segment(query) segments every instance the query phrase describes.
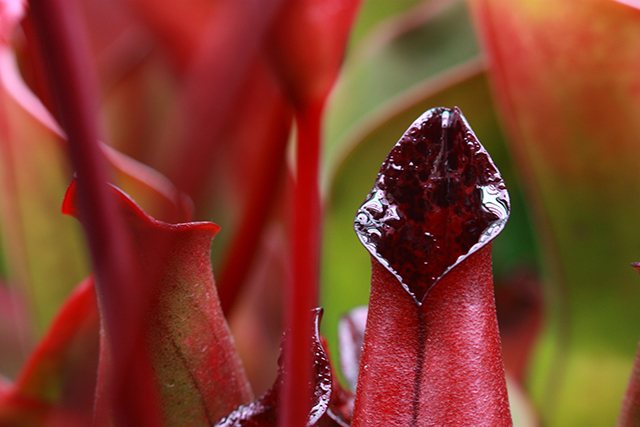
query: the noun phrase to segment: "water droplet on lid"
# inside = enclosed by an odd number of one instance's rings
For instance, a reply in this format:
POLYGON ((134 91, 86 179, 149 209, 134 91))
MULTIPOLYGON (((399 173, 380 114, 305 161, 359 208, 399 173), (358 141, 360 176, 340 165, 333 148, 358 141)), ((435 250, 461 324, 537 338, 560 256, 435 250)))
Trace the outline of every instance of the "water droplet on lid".
POLYGON ((446 110, 444 110, 441 114, 442 121, 441 124, 443 129, 445 129, 449 127, 450 125, 449 120, 450 116, 450 112, 446 110))

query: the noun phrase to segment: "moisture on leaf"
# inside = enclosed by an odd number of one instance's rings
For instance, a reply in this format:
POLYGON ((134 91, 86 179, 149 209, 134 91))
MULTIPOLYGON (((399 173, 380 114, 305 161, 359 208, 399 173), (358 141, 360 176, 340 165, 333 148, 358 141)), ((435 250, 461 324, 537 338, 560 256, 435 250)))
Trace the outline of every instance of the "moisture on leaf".
POLYGON ((380 170, 373 188, 355 216, 355 229, 362 243, 377 260, 392 272, 420 305, 429 290, 444 274, 470 254, 476 251, 501 231, 509 215, 509 200, 505 185, 497 169, 458 108, 449 109, 438 107, 426 112, 413 123, 390 152, 380 170))

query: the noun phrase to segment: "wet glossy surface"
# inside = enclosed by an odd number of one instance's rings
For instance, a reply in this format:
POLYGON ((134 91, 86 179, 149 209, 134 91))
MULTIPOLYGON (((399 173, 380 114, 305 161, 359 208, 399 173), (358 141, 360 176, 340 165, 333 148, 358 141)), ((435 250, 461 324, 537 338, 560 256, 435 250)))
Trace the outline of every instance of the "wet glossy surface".
POLYGON ((389 153, 382 166, 372 190, 356 215, 354 227, 361 241, 369 251, 398 278, 404 288, 420 303, 430 289, 448 270, 496 236, 504 226, 509 214, 509 200, 505 185, 496 167, 457 107, 452 109, 436 108, 428 111, 415 121, 389 153))
MULTIPOLYGON (((330 404, 332 392, 332 375, 329 361, 322 344, 319 332, 319 325, 322 313, 321 309, 315 309, 314 314, 313 337, 313 382, 309 385, 313 390, 313 394, 310 409, 308 426, 316 426, 322 418, 326 418, 323 425, 330 426, 340 426, 334 421, 329 419, 327 414, 330 404)), ((284 364, 280 359, 280 369, 274 386, 256 401, 239 407, 226 417, 218 422, 214 427, 271 427, 277 425, 279 400, 284 378, 286 374, 283 368, 284 364)))

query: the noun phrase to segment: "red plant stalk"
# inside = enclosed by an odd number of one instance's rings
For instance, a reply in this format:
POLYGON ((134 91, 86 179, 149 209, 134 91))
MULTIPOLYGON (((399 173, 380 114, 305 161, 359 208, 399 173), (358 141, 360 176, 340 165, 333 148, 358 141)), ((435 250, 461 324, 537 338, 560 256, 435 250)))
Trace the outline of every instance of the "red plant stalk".
POLYGON ((159 425, 157 402, 153 395, 151 373, 145 366, 132 366, 136 360, 132 355, 139 349, 140 313, 144 311, 143 294, 145 287, 136 265, 131 238, 127 233, 108 186, 106 164, 98 145, 94 76, 90 75, 89 58, 80 27, 80 18, 73 1, 50 0, 32 0, 29 5, 42 51, 46 72, 60 121, 69 142, 69 156, 77 177, 80 214, 88 241, 97 284, 97 295, 101 311, 102 322, 111 350, 112 366, 120 367, 110 386, 112 391, 134 396, 140 405, 135 406, 127 405, 127 399, 117 399, 123 406, 115 408, 115 418, 119 425, 159 425))
POLYGON ((392 150, 383 164, 373 189, 357 214, 355 224, 357 235, 372 255, 372 286, 352 423, 352 427, 449 425, 464 426, 512 426, 495 307, 491 266, 491 241, 502 229, 508 217, 509 200, 502 178, 458 109, 435 108, 416 120, 392 150))
POLYGON ((309 327, 313 320, 313 309, 317 307, 318 301, 321 210, 319 184, 320 131, 323 102, 314 107, 296 113, 297 135, 296 181, 294 187, 291 251, 292 266, 292 279, 286 293, 286 321, 288 337, 284 344, 285 372, 282 396, 280 403, 282 407, 280 426, 303 426, 307 424, 310 410, 311 392, 312 354, 307 350, 311 348, 312 338, 309 334, 309 327))
POLYGON ((491 274, 491 245, 488 244, 442 278, 429 293, 420 307, 398 283, 397 278, 373 257, 372 284, 368 318, 360 369, 357 398, 352 426, 382 426, 393 425, 420 426, 424 425, 503 426, 511 425, 493 296, 493 282, 491 274))
POLYGON ((321 210, 319 184, 320 131, 322 114, 326 100, 339 72, 343 58, 349 32, 359 5, 360 0, 288 0, 283 3, 283 7, 271 34, 269 54, 284 90, 295 109, 298 134, 296 171, 296 181, 294 191, 291 246, 293 267, 292 283, 287 293, 287 307, 286 322, 291 339, 285 344, 285 377, 281 402, 283 409, 278 425, 288 427, 306 425, 311 394, 311 361, 308 351, 311 341, 306 332, 311 321, 310 310, 316 306, 318 298, 321 210))

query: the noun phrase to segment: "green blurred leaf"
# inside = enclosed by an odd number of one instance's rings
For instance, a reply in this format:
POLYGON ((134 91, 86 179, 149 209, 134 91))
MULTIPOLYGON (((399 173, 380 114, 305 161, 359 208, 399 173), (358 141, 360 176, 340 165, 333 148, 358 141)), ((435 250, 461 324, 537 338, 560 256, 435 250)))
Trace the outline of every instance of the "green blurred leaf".
POLYGON ((543 413, 543 420, 550 425, 575 426, 614 424, 631 367, 640 328, 640 288, 629 264, 640 255, 640 228, 636 225, 640 214, 640 156, 640 100, 638 67, 640 63, 640 11, 611 1, 593 0, 583 1, 578 8, 572 2, 540 1, 514 2, 496 0, 471 0, 487 52, 496 95, 505 122, 512 134, 512 146, 521 176, 530 184, 540 219, 547 221, 538 233, 545 238, 545 264, 553 279, 547 330, 532 377, 534 396, 543 413))
POLYGON ((413 91, 415 86, 449 68, 477 56, 478 50, 472 28, 463 2, 457 1, 426 2, 426 7, 417 14, 406 14, 400 19, 393 19, 386 25, 381 26, 368 37, 353 48, 331 100, 326 119, 326 167, 331 169, 343 151, 348 140, 353 139, 352 133, 366 121, 380 119, 379 111, 389 102, 413 91))
POLYGON ((1 192, 0 209, 3 243, 9 266, 8 278, 10 283, 21 288, 27 296, 37 332, 42 333, 65 298, 73 288, 88 271, 80 228, 74 221, 60 214, 61 202, 72 175, 64 151, 64 143, 60 134, 53 129, 52 120, 44 108, 21 81, 10 52, 6 49, 2 49, 0 61, 0 75, 2 82, 0 89, 0 180, 1 192))
POLYGON ((400 15, 409 11, 416 5, 428 3, 428 1, 422 0, 398 0, 391 2, 384 0, 365 0, 361 7, 356 24, 353 30, 350 43, 355 46, 360 40, 368 35, 371 31, 375 29, 377 25, 389 19, 388 17, 400 15))

